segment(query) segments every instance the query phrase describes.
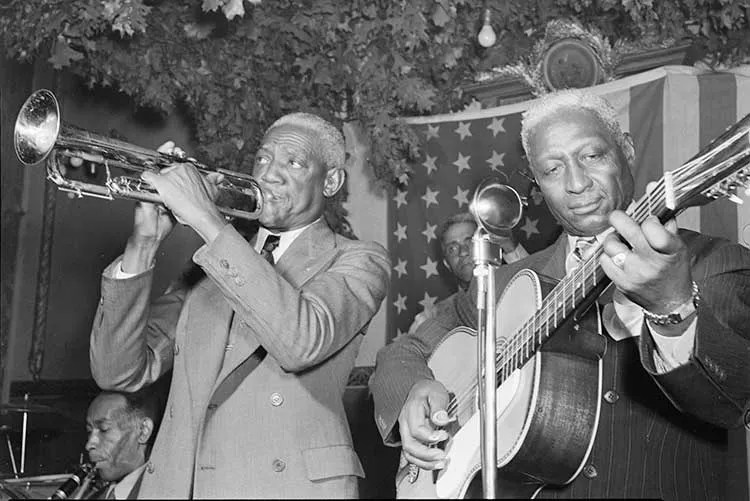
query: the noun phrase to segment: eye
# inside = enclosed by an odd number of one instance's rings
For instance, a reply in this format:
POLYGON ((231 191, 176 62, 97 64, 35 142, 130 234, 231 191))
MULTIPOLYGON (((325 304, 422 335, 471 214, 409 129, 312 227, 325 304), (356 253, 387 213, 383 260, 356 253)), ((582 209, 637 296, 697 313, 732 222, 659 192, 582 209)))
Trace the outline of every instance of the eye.
POLYGON ((260 155, 255 157, 255 164, 256 166, 260 165, 264 165, 268 163, 269 162, 269 158, 265 156, 260 155))
POLYGON ((295 160, 290 160, 289 162, 289 166, 294 169, 300 169, 304 167, 303 163, 301 161, 295 160))
POLYGON ((561 169, 561 165, 559 164, 554 164, 546 167, 544 171, 544 175, 548 176, 557 174, 561 169))

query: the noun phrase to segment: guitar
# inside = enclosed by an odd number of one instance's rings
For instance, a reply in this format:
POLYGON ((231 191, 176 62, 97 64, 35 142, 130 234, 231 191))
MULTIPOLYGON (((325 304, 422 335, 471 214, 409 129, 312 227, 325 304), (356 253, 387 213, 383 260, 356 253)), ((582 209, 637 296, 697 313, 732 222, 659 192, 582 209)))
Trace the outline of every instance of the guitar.
MULTIPOLYGON (((598 308, 589 308, 610 283, 598 262, 603 250, 600 244, 575 270, 553 286, 530 270, 522 270, 511 279, 496 305, 498 340, 496 355, 497 391, 497 497, 532 498, 547 485, 564 485, 574 480, 580 472, 593 446, 600 411, 602 360, 605 341, 601 335, 598 308)), ((407 462, 402 455, 396 478, 397 498, 444 498, 481 497, 480 415, 478 411, 477 386, 476 332, 466 327, 459 327, 449 332, 427 361, 437 380, 443 383, 451 395, 447 413, 455 420, 445 428, 451 437, 444 444, 448 460, 446 468, 438 471, 427 471, 407 462)), ((744 186, 750 195, 750 114, 723 133, 682 166, 665 174, 652 190, 631 206, 627 214, 640 224, 652 213, 664 223, 689 207, 704 205, 723 196, 742 203, 735 191, 744 186)))

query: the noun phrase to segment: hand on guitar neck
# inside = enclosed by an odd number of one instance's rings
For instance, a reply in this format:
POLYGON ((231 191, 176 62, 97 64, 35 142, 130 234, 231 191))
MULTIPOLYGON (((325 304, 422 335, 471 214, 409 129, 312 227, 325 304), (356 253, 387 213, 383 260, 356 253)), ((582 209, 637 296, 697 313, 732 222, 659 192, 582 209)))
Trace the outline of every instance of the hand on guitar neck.
POLYGON ((401 410, 398 421, 404 457, 411 463, 421 468, 429 470, 442 469, 445 465, 445 452, 441 449, 433 446, 449 438, 447 432, 441 428, 452 422, 446 410, 449 402, 449 394, 444 385, 437 381, 425 379, 413 385, 405 403, 401 410))
MULTIPOLYGON (((648 216, 640 225, 622 211, 615 211, 610 214, 609 220, 616 232, 608 235, 603 244, 603 253, 600 260, 603 271, 629 299, 646 310, 658 315, 668 314, 684 304, 692 301, 692 279, 687 248, 678 235, 675 220, 669 220, 663 226, 655 216, 648 216)), ((673 332, 668 329, 661 329, 666 336, 673 332)))

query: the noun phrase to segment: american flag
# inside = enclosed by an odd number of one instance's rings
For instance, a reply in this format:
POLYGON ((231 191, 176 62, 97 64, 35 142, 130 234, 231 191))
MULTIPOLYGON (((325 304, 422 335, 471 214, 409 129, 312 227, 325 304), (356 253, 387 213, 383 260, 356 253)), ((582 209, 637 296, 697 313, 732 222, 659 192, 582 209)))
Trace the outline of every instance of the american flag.
MULTIPOLYGON (((416 314, 451 294, 456 289, 443 266, 436 231, 447 217, 461 210, 467 210, 475 187, 485 178, 493 176, 514 187, 528 202, 521 221, 514 231, 521 244, 532 254, 553 242, 561 230, 550 214, 538 190, 524 175, 526 164, 520 142, 520 117, 528 102, 489 109, 408 120, 422 140, 421 158, 411 166, 411 172, 401 178, 399 190, 388 202, 388 243, 393 265, 386 319, 386 343, 407 331, 416 314)), ((614 106, 623 129, 633 135, 637 156, 634 174, 636 198, 644 194, 646 183, 660 179, 664 172, 678 167, 723 130, 750 112, 750 66, 742 66, 727 72, 707 72, 688 67, 665 67, 590 88, 592 92, 605 96, 614 106)), ((724 199, 706 206, 690 208, 677 218, 680 226, 734 241, 750 247, 750 201, 738 207, 724 199)))

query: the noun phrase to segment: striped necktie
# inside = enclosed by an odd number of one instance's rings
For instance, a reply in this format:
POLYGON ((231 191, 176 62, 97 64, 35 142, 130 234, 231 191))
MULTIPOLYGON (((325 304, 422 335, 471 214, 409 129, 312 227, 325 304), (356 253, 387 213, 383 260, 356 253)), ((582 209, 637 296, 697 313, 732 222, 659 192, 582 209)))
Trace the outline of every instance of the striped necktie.
POLYGON ((273 251, 278 247, 280 239, 280 235, 268 234, 265 241, 260 253, 272 266, 276 263, 273 256, 273 251))
POLYGON ((589 257, 592 249, 597 242, 596 237, 578 237, 575 241, 574 247, 566 260, 566 273, 569 273, 579 267, 583 260, 589 257))

